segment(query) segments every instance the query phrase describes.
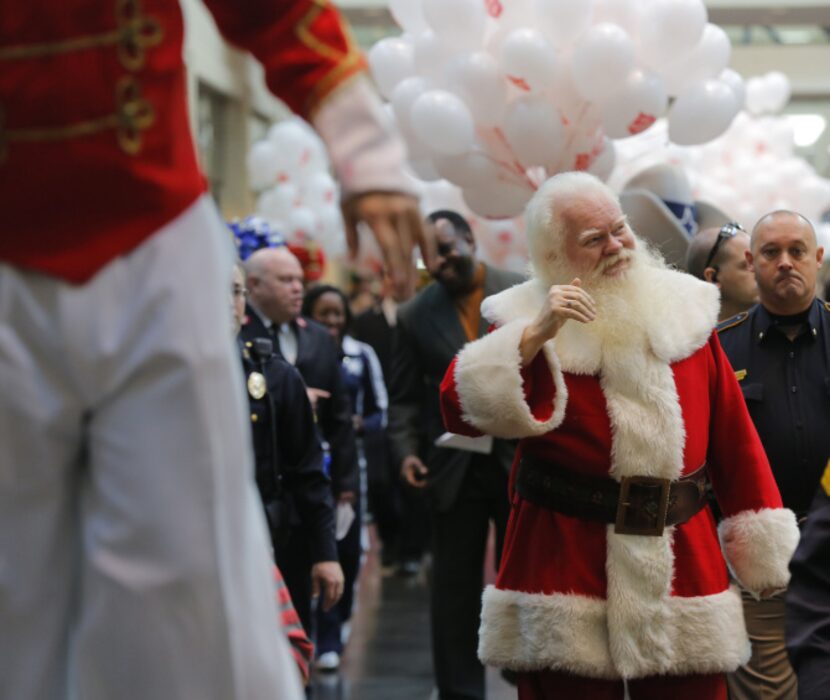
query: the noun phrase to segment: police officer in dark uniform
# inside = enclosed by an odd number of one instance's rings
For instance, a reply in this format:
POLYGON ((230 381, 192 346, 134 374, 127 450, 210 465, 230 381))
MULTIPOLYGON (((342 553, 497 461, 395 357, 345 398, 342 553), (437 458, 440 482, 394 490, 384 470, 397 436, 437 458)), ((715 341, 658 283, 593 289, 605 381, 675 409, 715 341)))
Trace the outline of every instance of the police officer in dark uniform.
POLYGON ((800 544, 790 564, 792 577, 788 590, 786 604, 786 632, 787 646, 791 661, 797 675, 799 700, 826 700, 830 694, 830 461, 828 461, 819 489, 803 528, 800 544))
MULTIPOLYGON (((321 604, 326 610, 338 601, 343 591, 343 573, 337 558, 334 521, 334 507, 330 481, 324 470, 321 444, 304 382, 295 368, 273 353, 272 340, 265 338, 238 339, 249 399, 257 482, 263 502, 278 565, 303 623, 309 633, 311 595, 319 591, 322 596, 321 604), (292 536, 300 532, 308 549, 308 559, 301 562, 284 556, 292 536), (300 606, 307 609, 305 619, 300 606)), ((234 314, 238 331, 245 313, 245 284, 241 266, 236 265, 233 280, 234 314)))
MULTIPOLYGON (((766 451, 785 506, 802 519, 808 511, 830 452, 830 305, 815 296, 816 280, 823 256, 810 222, 795 212, 779 211, 766 215, 755 225, 748 257, 758 284, 761 303, 719 325, 719 338, 740 383, 748 409, 766 451)), ((754 654, 748 665, 730 676, 730 696, 735 700, 759 697, 796 698, 796 680, 787 660, 784 644, 784 600, 782 594, 759 602, 744 596, 745 616, 754 654)))
MULTIPOLYGON (((312 403, 320 434, 327 444, 332 493, 336 503, 356 503, 359 487, 359 474, 350 400, 342 375, 337 350, 327 330, 320 325, 300 316, 303 296, 303 270, 296 257, 285 247, 256 249, 246 261, 247 278, 246 283, 249 295, 246 321, 241 330, 241 337, 247 341, 265 337, 272 339, 274 353, 297 369, 306 385, 306 391, 312 403)), ((283 573, 303 623, 310 626, 311 602, 295 596, 289 571, 308 568, 309 545, 305 541, 305 529, 295 529, 293 538, 276 553, 283 573)))

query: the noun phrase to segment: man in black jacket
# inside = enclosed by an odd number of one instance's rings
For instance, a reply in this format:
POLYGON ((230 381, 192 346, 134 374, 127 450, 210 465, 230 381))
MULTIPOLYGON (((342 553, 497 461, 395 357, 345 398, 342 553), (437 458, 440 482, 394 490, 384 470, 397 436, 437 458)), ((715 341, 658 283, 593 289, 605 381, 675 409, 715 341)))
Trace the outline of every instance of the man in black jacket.
MULTIPOLYGON (((830 366, 830 305, 816 297, 816 279, 824 256, 810 221, 792 211, 775 211, 761 218, 753 229, 748 259, 758 284, 761 303, 719 324, 719 339, 739 381, 747 407, 770 462, 784 505, 802 519, 809 509, 830 451, 830 366)), ((728 678, 732 700, 749 700, 764 695, 774 700, 794 700, 797 694, 797 682, 787 658, 784 634, 785 597, 782 593, 759 601, 744 593, 744 614, 753 650, 751 661, 728 678)))
MULTIPOLYGON (((256 338, 271 338, 276 355, 296 368, 304 380, 330 460, 329 473, 335 502, 356 502, 359 486, 359 477, 350 401, 341 373, 337 350, 327 330, 320 325, 300 316, 303 294, 303 274, 301 264, 287 248, 264 248, 253 253, 246 262, 249 303, 246 309, 247 319, 239 334, 243 341, 251 342, 256 338)), ((287 545, 277 548, 277 559, 304 625, 310 626, 310 599, 303 597, 303 592, 311 590, 307 575, 298 581, 295 573, 310 570, 308 533, 302 528, 293 528, 287 545)))
POLYGON ((477 656, 477 634, 480 621, 483 564, 490 521, 495 523, 499 553, 509 511, 507 478, 514 452, 514 444, 496 440, 487 454, 435 446, 436 440, 445 432, 439 406, 439 387, 447 368, 462 345, 487 333, 487 324, 478 311, 483 298, 523 281, 519 275, 489 267, 475 259, 475 243, 468 222, 456 212, 438 211, 428 216, 427 225, 437 244, 437 254, 431 272, 436 281, 399 308, 390 386, 390 435, 404 479, 413 487, 426 489, 432 534, 433 575, 431 583, 432 651, 440 700, 484 698, 484 670, 477 656))

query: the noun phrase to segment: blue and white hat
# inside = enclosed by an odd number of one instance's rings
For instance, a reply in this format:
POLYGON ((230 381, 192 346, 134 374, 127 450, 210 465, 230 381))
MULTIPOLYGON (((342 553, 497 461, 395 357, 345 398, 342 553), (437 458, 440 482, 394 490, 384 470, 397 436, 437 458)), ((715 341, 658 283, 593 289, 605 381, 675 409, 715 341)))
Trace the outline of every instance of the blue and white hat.
POLYGON ((272 229, 266 220, 258 216, 249 216, 241 220, 236 218, 227 224, 234 236, 240 260, 244 261, 255 251, 262 248, 275 248, 285 246, 286 242, 282 234, 272 229))

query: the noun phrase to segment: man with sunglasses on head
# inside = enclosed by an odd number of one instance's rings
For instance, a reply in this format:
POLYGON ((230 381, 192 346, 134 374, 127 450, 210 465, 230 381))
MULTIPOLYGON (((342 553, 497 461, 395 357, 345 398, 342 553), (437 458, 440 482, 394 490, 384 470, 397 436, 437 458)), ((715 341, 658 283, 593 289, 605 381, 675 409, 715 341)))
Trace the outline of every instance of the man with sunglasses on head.
POLYGON ((701 230, 692 238, 686 258, 686 268, 689 273, 702 280, 713 283, 719 288, 721 295, 720 321, 730 318, 750 308, 758 302, 758 288, 745 254, 749 249, 750 236, 738 223, 731 222, 719 228, 714 227, 701 230))
MULTIPOLYGON (((816 297, 816 280, 824 255, 810 221, 796 212, 776 210, 760 219, 753 230, 746 259, 758 285, 760 303, 719 325, 719 338, 738 378, 747 406, 768 457, 785 506, 794 511, 800 520, 806 515, 830 453, 830 333, 830 304, 816 297)), ((730 697, 734 700, 763 698, 796 700, 796 678, 788 661, 784 637, 784 592, 761 602, 744 592, 744 607, 747 629, 754 649, 750 662, 730 677, 730 697)))

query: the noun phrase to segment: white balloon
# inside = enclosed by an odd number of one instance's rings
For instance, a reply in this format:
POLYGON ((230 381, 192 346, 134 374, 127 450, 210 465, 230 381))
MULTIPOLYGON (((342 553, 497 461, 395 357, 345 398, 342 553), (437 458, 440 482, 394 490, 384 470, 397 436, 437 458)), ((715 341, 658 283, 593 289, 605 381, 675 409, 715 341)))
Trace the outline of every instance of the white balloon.
POLYGON ((309 176, 303 186, 303 195, 304 203, 316 210, 321 207, 332 206, 336 205, 338 201, 338 187, 336 182, 328 172, 316 172, 309 176))
POLYGON ((479 149, 473 149, 468 153, 456 156, 438 156, 433 160, 436 171, 445 179, 462 187, 473 187, 497 179, 499 172, 499 166, 489 154, 479 149))
POLYGON ((789 100, 791 95, 790 82, 786 75, 778 71, 769 72, 763 79, 765 88, 764 101, 764 106, 767 111, 774 113, 778 112, 784 108, 789 100))
POLYGON ((442 179, 442 177, 435 167, 432 161, 429 157, 410 157, 407 162, 409 167, 417 178, 425 182, 433 182, 442 179))
POLYGON ((577 89, 571 71, 567 69, 556 70, 553 81, 548 93, 561 114, 566 126, 581 120, 587 107, 588 103, 577 89))
MULTIPOLYGON (((564 154, 557 164, 560 171, 576 170, 583 171, 589 170, 602 153, 605 146, 605 139, 601 129, 586 123, 585 125, 579 124, 575 126, 564 154)), ((552 175, 555 171, 553 165, 548 165, 548 174, 552 175)))
POLYGON ((445 41, 433 32, 428 30, 416 36, 413 41, 415 67, 417 74, 437 84, 442 84, 445 68, 450 60, 460 50, 456 46, 445 41))
POLYGON ((459 47, 466 48, 478 48, 482 45, 486 18, 484 3, 480 0, 423 0, 423 12, 427 22, 435 34, 459 47))
POLYGON ((528 18, 533 16, 532 0, 483 0, 488 14, 492 19, 498 29, 507 27, 514 28, 528 24, 528 18))
POLYGON ((339 207, 326 207, 317 212, 318 216, 317 229, 319 242, 325 253, 330 258, 338 258, 346 254, 345 236, 343 232, 343 224, 342 215, 339 207))
POLYGON ((416 0, 388 0, 389 9, 393 18, 400 27, 407 32, 416 33, 426 30, 428 26, 424 17, 421 3, 416 0))
POLYGON ((481 186, 463 189, 462 194, 465 203, 473 212, 488 218, 499 219, 512 218, 521 214, 525 206, 533 194, 533 189, 509 182, 493 181, 481 186))
POLYGON ((270 222, 286 220, 293 209, 297 206, 299 199, 299 192, 297 187, 291 184, 284 184, 270 189, 262 193, 258 199, 256 207, 257 212, 270 222))
POLYGON ((266 189, 275 183, 277 172, 277 163, 279 155, 275 146, 268 141, 259 141, 252 146, 247 157, 247 167, 250 186, 257 191, 266 189))
POLYGON ((593 26, 585 33, 576 46, 573 54, 571 66, 574 82, 578 91, 586 98, 597 102, 617 88, 628 76, 634 66, 635 52, 633 41, 622 28, 615 24, 605 23, 593 26))
POLYGON ((707 21, 707 12, 702 0, 651 0, 650 4, 642 12, 640 24, 640 42, 642 57, 650 67, 658 69, 667 62, 691 50, 701 38, 707 21))
POLYGON ((595 24, 606 22, 614 23, 622 27, 633 38, 639 36, 640 10, 638 0, 596 0, 593 20, 595 24))
POLYGON ((368 61, 374 78, 382 95, 388 99, 397 84, 415 73, 415 63, 413 46, 407 39, 397 37, 383 39, 374 44, 368 53, 368 61))
POLYGON ((545 97, 538 95, 529 95, 518 98, 508 106, 504 122, 504 133, 514 153, 524 167, 542 166, 558 158, 561 152, 564 132, 559 115, 554 107, 545 97))
POLYGON ((411 113, 412 126, 419 139, 439 153, 450 155, 457 155, 468 151, 474 141, 474 123, 470 111, 461 99, 452 93, 441 90, 433 90, 424 93, 415 100, 411 113))
POLYGON ((604 147, 592 164, 588 167, 587 171, 604 181, 608 179, 614 169, 616 162, 616 153, 614 143, 607 137, 604 141, 604 147))
POLYGON ((604 131, 610 138, 623 138, 637 134, 649 128, 666 110, 668 103, 668 97, 660 77, 655 74, 640 70, 635 70, 626 79, 619 90, 613 93, 602 105, 604 131))
POLYGON ((403 130, 411 129, 411 108, 417 98, 426 91, 432 88, 432 84, 426 79, 418 76, 408 78, 399 83, 393 91, 390 99, 396 119, 403 130))
POLYGON ((665 81, 667 91, 671 95, 677 95, 690 85, 697 82, 717 77, 728 65, 731 54, 731 43, 725 32, 718 26, 711 24, 707 24, 700 40, 691 51, 671 61, 659 70, 665 81))
POLYGON ((726 83, 732 89, 740 108, 743 108, 746 98, 746 86, 741 75, 735 71, 727 68, 718 76, 719 81, 726 83))
POLYGON ((310 135, 314 135, 314 133, 307 124, 298 118, 291 118, 278 122, 269 128, 267 138, 277 145, 283 145, 288 142, 295 142, 304 143, 310 135))
POLYGON ((475 53, 462 54, 454 58, 447 70, 448 87, 460 96, 469 107, 476 123, 485 126, 492 126, 500 123, 507 99, 507 83, 497 61, 488 53, 480 51, 475 53))
POLYGON ((316 218, 311 210, 306 207, 296 207, 290 213, 287 219, 288 233, 289 239, 298 243, 314 238, 316 227, 316 218))
POLYGON ((691 86, 677 97, 669 112, 668 119, 670 140, 679 145, 691 145, 704 143, 713 139, 725 131, 737 113, 739 108, 734 94, 729 86, 716 80, 708 80, 691 86))
POLYGON ((765 111, 766 106, 765 85, 764 80, 759 77, 752 77, 746 83, 746 95, 745 104, 748 111, 754 115, 758 115, 765 111))
POLYGON ((814 175, 804 179, 800 184, 798 195, 799 209, 809 217, 816 218, 820 218, 830 207, 830 181, 814 175))
POLYGON ((593 0, 534 0, 534 7, 537 23, 540 29, 545 35, 549 36, 557 47, 564 47, 573 43, 589 27, 593 10, 593 0))
POLYGON ((505 73, 510 81, 520 89, 539 91, 543 90, 551 84, 556 70, 557 58, 554 48, 537 30, 524 28, 513 31, 507 36, 502 44, 502 63, 505 73))
POLYGON ((281 122, 271 127, 268 133, 268 141, 274 146, 276 157, 274 161, 277 181, 284 182, 296 178, 303 163, 307 162, 311 151, 314 147, 316 136, 309 132, 308 128, 292 119, 281 122))

